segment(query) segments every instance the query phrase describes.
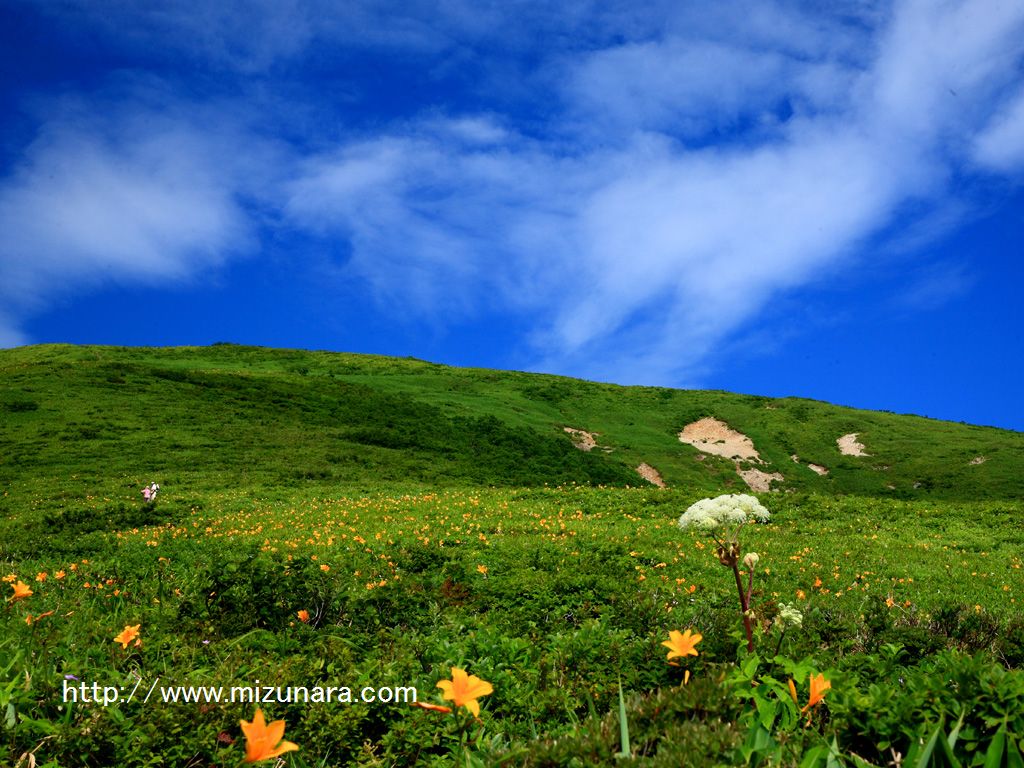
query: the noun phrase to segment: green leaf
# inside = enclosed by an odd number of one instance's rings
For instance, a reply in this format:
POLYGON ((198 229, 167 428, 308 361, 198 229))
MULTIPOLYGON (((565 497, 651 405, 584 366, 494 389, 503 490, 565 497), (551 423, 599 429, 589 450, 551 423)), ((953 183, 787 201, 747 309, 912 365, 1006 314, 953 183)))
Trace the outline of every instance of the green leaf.
POLYGON ((805 752, 798 768, 819 768, 828 757, 830 751, 828 746, 824 745, 819 745, 805 752))
POLYGON ((1024 768, 1024 757, 1022 757, 1022 746, 1020 742, 1015 746, 1012 740, 1008 739, 1006 754, 1006 764, 1007 768, 1024 768))
POLYGON ((742 666, 742 673, 748 678, 752 678, 754 675, 760 663, 760 659, 757 654, 753 654, 745 660, 742 666))
POLYGON ((777 744, 771 736, 769 731, 759 724, 755 724, 748 732, 745 742, 741 748, 741 752, 744 758, 744 763, 756 765, 760 762, 760 758, 751 760, 752 757, 776 749, 777 744))
POLYGON ((965 713, 961 712, 956 724, 947 737, 947 742, 950 752, 954 748, 964 721, 965 713))
POLYGON ((997 732, 990 743, 985 755, 985 761, 982 768, 1001 768, 1004 762, 1003 757, 1005 753, 1006 739, 1005 723, 997 732))
POLYGON ((931 757, 938 742, 942 727, 941 721, 934 731, 915 762, 916 768, 927 768, 931 763, 931 757))
POLYGON ((624 757, 628 758, 632 756, 629 737, 629 731, 627 721, 625 703, 621 683, 620 681, 618 686, 619 702, 619 714, 620 734, 621 750, 615 757, 624 757))
POLYGON ((833 735, 833 739, 827 754, 826 761, 826 768, 843 768, 843 764, 841 758, 841 754, 838 748, 837 738, 833 735))
POLYGON ((761 725, 766 729, 770 730, 777 716, 778 702, 770 701, 759 698, 755 698, 755 703, 758 713, 761 725))

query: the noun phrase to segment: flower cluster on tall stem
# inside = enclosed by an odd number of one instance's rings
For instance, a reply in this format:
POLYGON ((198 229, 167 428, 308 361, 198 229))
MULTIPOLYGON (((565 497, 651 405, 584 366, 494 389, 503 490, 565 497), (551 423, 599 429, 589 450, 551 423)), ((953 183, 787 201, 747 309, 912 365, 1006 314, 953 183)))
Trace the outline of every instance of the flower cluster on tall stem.
POLYGON ((741 559, 748 572, 747 584, 745 588, 739 569, 741 558, 740 530, 747 524, 753 522, 765 522, 770 518, 770 514, 755 497, 743 494, 731 494, 701 500, 690 506, 679 520, 679 526, 684 530, 695 530, 710 536, 717 546, 716 552, 720 563, 733 571, 740 601, 742 618, 747 640, 748 651, 753 652, 753 615, 750 605, 753 587, 753 571, 759 558, 756 553, 749 553, 741 559))

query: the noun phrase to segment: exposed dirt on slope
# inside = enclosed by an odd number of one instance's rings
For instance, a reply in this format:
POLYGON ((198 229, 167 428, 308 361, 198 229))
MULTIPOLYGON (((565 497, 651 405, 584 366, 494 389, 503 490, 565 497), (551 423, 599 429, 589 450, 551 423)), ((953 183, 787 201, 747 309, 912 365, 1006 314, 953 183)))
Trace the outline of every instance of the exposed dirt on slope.
POLYGON ((570 427, 563 427, 564 431, 569 434, 575 446, 579 449, 588 452, 598 446, 596 437, 600 434, 570 427))
POLYGON ((753 461, 760 461, 760 457, 750 438, 732 429, 725 423, 711 417, 707 417, 687 425, 678 435, 680 442, 689 444, 701 451, 726 458, 753 461))
POLYGON ((737 462, 736 467, 737 474, 744 480, 751 490, 762 492, 772 491, 771 484, 774 481, 783 482, 786 478, 779 472, 768 473, 755 468, 745 469, 741 469, 737 462))
POLYGON ((987 457, 983 456, 978 456, 970 460, 969 465, 979 465, 987 461, 987 457))
POLYGON ((665 489, 666 485, 658 471, 653 467, 646 463, 642 463, 636 467, 636 471, 646 480, 656 486, 665 489))
MULTIPOLYGON (((807 463, 806 466, 811 470, 820 476, 824 476, 829 474, 829 470, 826 467, 812 463, 807 463)), ((800 457, 795 454, 790 456, 794 462, 800 464, 801 462, 800 457)))
POLYGON ((857 456, 866 456, 870 455, 865 452, 865 446, 856 440, 859 433, 851 433, 840 437, 836 440, 839 450, 842 455, 857 456))
POLYGON ((742 469, 741 462, 764 464, 751 439, 745 435, 731 428, 727 424, 712 417, 707 417, 687 425, 678 435, 679 441, 690 445, 705 453, 719 456, 733 461, 737 473, 752 491, 770 491, 772 482, 784 482, 784 476, 778 472, 771 473, 755 468, 742 469))

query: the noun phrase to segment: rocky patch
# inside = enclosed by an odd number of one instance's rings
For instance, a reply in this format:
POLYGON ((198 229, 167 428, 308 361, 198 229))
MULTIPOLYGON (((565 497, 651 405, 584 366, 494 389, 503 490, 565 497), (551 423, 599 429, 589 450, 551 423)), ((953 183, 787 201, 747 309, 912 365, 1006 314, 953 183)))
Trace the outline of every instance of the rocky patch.
POLYGON ((865 446, 861 443, 857 441, 858 433, 851 433, 840 437, 836 440, 839 450, 842 455, 857 456, 869 456, 865 451, 865 446))

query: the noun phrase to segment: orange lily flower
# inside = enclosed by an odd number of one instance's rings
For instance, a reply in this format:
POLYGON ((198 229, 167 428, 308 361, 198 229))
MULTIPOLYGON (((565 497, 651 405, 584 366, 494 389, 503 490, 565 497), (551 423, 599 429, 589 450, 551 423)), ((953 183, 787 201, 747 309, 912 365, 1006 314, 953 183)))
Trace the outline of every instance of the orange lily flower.
POLYGON ((126 625, 120 634, 114 637, 113 641, 122 644, 122 647, 126 649, 129 644, 132 640, 136 640, 138 637, 141 624, 131 626, 126 625))
POLYGON ((810 678, 810 697, 807 705, 800 712, 805 712, 818 703, 824 698, 825 692, 831 688, 831 682, 825 679, 821 673, 810 678))
POLYGON ((262 711, 258 707, 254 714, 252 722, 240 721, 241 727, 246 739, 246 751, 245 762, 251 763, 275 758, 288 751, 298 750, 298 746, 291 742, 282 740, 285 728, 284 720, 273 721, 268 725, 265 721, 262 711))
POLYGON ((297 617, 301 622, 306 623, 309 621, 310 615, 308 611, 304 609, 297 610, 297 617))
POLYGON ((480 707, 476 699, 494 692, 492 685, 476 676, 470 676, 463 670, 456 667, 451 667, 452 679, 439 681, 436 686, 443 690, 443 699, 453 701, 456 706, 465 706, 475 717, 479 716, 480 707))
POLYGON ((698 652, 694 646, 702 640, 702 635, 698 633, 694 633, 688 628, 684 634, 676 630, 670 631, 670 640, 661 642, 662 645, 670 649, 666 659, 670 660, 676 657, 684 657, 689 655, 698 656, 698 652))
POLYGON ((33 590, 26 584, 23 581, 19 580, 14 584, 12 586, 13 594, 8 600, 13 601, 29 597, 33 594, 33 590))
POLYGON ((792 698, 795 704, 799 705, 797 692, 795 684, 791 677, 788 681, 788 685, 790 692, 792 698))

